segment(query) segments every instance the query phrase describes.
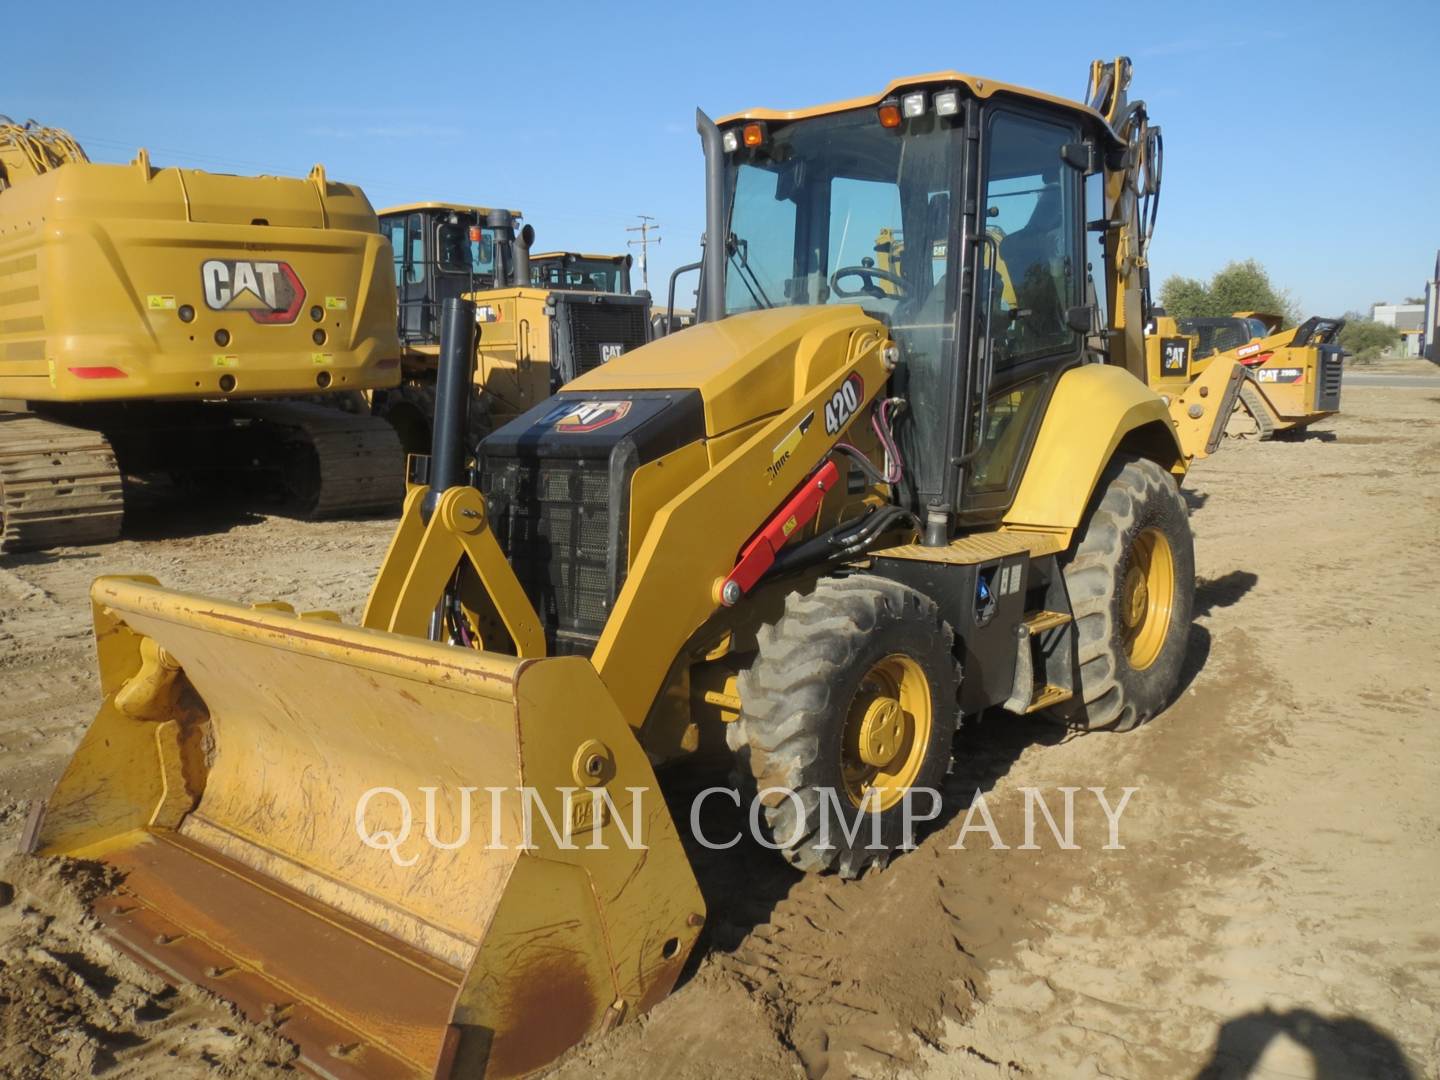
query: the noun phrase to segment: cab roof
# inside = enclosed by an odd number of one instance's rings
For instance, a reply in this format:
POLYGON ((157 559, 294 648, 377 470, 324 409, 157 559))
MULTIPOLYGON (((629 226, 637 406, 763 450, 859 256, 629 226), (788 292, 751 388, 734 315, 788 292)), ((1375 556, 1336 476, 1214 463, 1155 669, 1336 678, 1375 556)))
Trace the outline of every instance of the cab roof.
MULTIPOLYGON (((421 201, 395 205, 377 210, 377 215, 386 215, 413 211, 430 210, 444 210, 488 215, 493 208, 474 205, 439 201, 421 201)), ((523 217, 522 211, 512 209, 508 211, 513 217, 523 217)))
POLYGON ((620 263, 624 261, 628 256, 624 254, 600 254, 565 251, 552 251, 541 253, 532 253, 530 257, 532 262, 537 260, 556 259, 572 256, 582 259, 620 263))
POLYGON ((716 122, 722 124, 745 120, 788 121, 811 118, 876 105, 901 91, 933 86, 964 85, 975 97, 983 99, 997 93, 1007 93, 1060 108, 1092 118, 1108 129, 1104 116, 1080 102, 990 79, 950 70, 915 75, 894 79, 879 92, 804 108, 784 110, 757 108, 724 116, 716 122))

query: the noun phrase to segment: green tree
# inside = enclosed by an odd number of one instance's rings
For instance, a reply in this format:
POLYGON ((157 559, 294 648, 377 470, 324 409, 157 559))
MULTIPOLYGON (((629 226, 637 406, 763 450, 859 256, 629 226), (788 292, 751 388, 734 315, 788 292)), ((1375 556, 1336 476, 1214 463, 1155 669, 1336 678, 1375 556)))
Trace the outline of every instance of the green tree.
POLYGON ((1161 304, 1169 315, 1176 318, 1206 317, 1211 314, 1209 293, 1205 284, 1196 279, 1172 275, 1166 279, 1162 285, 1160 296, 1161 304))
POLYGON ((1161 288, 1161 303, 1168 314, 1176 318, 1199 317, 1224 317, 1239 311, 1257 311, 1280 314, 1292 325, 1301 321, 1297 306, 1287 291, 1276 287, 1261 264, 1251 259, 1242 261, 1232 261, 1219 271, 1206 283, 1197 279, 1173 275, 1166 279, 1161 288))
POLYGON ((1346 317, 1346 324, 1338 336, 1338 343, 1361 363, 1368 363, 1400 343, 1400 334, 1393 328, 1370 319, 1358 313, 1351 312, 1346 317))

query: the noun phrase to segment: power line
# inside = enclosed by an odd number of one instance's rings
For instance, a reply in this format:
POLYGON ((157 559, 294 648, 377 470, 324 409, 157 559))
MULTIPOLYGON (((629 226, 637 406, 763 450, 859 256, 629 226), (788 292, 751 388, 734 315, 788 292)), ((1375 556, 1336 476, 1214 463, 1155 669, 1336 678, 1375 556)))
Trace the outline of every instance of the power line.
POLYGON ((627 246, 640 246, 641 250, 640 260, 642 276, 642 289, 649 293, 648 278, 648 246, 652 243, 658 245, 662 242, 658 234, 660 227, 650 215, 637 214, 641 222, 638 226, 627 227, 626 231, 637 232, 641 235, 638 239, 631 239, 627 241, 627 246), (652 240, 652 233, 656 234, 652 240))

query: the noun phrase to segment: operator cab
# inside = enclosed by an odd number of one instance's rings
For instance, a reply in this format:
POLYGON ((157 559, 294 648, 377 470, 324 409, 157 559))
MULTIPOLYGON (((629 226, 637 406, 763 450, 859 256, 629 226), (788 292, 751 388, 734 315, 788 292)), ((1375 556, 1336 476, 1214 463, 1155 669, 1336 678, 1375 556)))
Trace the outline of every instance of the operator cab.
POLYGON ((445 300, 508 283, 514 223, 521 217, 520 212, 465 205, 428 202, 388 208, 379 212, 380 233, 390 240, 399 306, 398 326, 402 346, 438 346, 440 309, 445 300))
POLYGON ((531 283, 538 288, 618 294, 629 294, 631 290, 630 270, 633 263, 632 255, 598 255, 569 252, 548 252, 530 255, 531 283))
POLYGON ((885 323, 902 354, 891 391, 907 401, 899 429, 912 490, 900 494, 918 514, 934 511, 961 524, 998 519, 1012 501, 1046 401, 1061 372, 1100 355, 1113 289, 1105 274, 1108 218, 1102 162, 1122 149, 1102 115, 1088 108, 954 74, 897 81, 880 97, 798 113, 755 111, 727 118, 705 142, 726 228, 723 254, 701 270, 706 320, 783 305, 853 304, 885 323), (720 267, 722 285, 706 293, 711 264, 720 267))

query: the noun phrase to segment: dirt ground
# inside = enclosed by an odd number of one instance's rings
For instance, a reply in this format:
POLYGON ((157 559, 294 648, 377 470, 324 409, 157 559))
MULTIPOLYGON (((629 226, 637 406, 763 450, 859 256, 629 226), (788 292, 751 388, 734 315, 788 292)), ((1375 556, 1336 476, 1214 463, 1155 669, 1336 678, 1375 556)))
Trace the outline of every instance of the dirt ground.
MULTIPOLYGON (((1346 389, 1343 414, 1290 441, 1232 444, 1193 471, 1188 487, 1201 578, 1183 693, 1171 709, 1136 733, 1069 737, 1041 721, 991 718, 963 730, 943 812, 918 850, 857 882, 799 876, 758 848, 692 852, 711 913, 702 952, 682 987, 644 1019, 571 1052, 552 1072, 555 1077, 1047 1077, 1431 1077, 1440 1075, 1440 629, 1434 573, 1440 506, 1440 390, 1346 389), (1025 788, 1038 789, 1057 816, 1065 787, 1075 792, 1075 850, 1064 850, 1041 818, 1025 850, 1025 788), (1102 788, 1112 807, 1133 787, 1111 851, 1106 820, 1089 788, 1102 788), (983 791, 1002 850, 966 810, 983 791)), ((98 573, 147 572, 172 587, 248 600, 279 599, 356 618, 392 523, 297 524, 276 519, 207 519, 170 512, 139 523, 137 536, 111 546, 0 559, 0 844, 7 848, 82 733, 97 701, 85 590, 98 573)), ((0 1077, 268 1075, 286 1066, 288 1044, 196 993, 171 990, 106 946, 84 914, 84 899, 107 884, 87 867, 10 858, 0 875, 0 1077)))

